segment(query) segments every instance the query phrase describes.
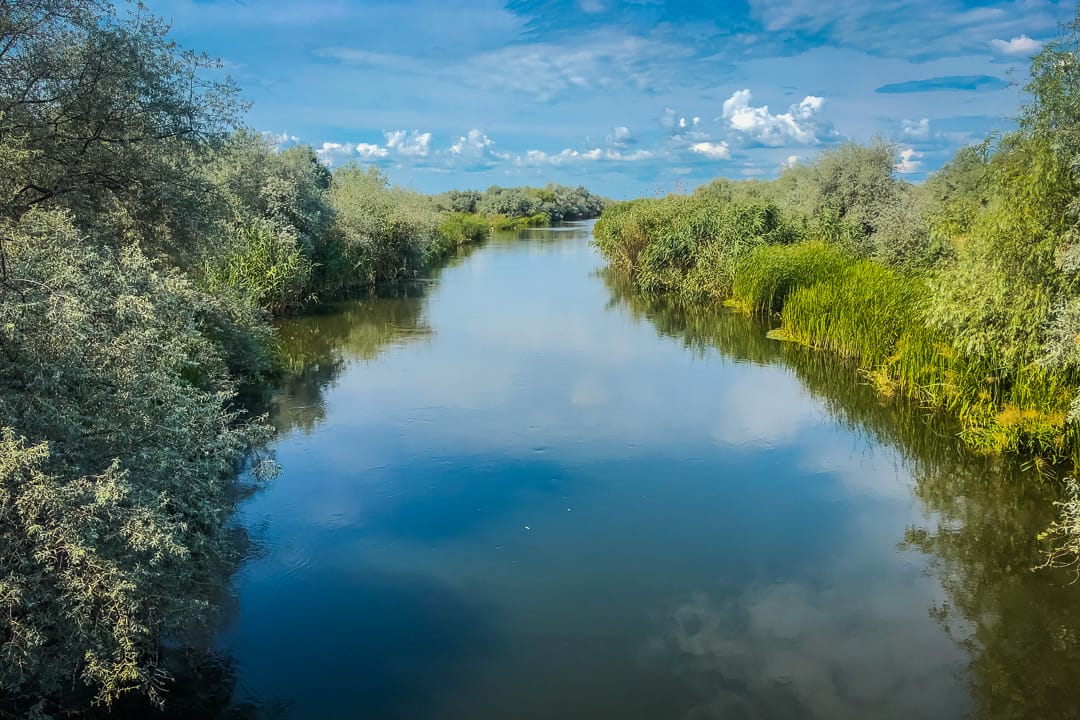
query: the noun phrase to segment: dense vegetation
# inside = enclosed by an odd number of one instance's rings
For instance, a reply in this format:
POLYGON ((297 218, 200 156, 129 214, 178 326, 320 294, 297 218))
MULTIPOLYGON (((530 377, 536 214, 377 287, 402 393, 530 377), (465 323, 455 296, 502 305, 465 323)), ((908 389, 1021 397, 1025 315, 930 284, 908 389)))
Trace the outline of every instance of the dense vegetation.
POLYGON ((332 296, 419 274, 466 244, 486 239, 494 221, 484 216, 570 218, 599 213, 600 201, 582 189, 550 187, 431 197, 391 187, 379 170, 348 166, 331 172, 308 146, 277 151, 262 135, 238 129, 242 105, 232 83, 215 81, 214 62, 174 46, 163 23, 139 7, 92 0, 28 0, 0 4, 0 715, 65 715, 91 702, 108 703, 129 692, 160 700, 169 674, 161 659, 162 639, 178 640, 210 619, 213 594, 237 556, 237 540, 227 524, 238 495, 237 474, 247 463, 257 480, 273 470, 257 453, 271 430, 265 419, 251 417, 241 397, 253 397, 280 368, 284 357, 268 317, 332 296), (476 200, 463 207, 445 205, 461 195, 476 200))
MULTIPOLYGON (((821 154, 814 162, 788 169, 775 182, 718 180, 689 195, 637 201, 608 207, 594 229, 598 247, 640 290, 675 292, 692 298, 724 301, 750 311, 780 314, 778 337, 839 353, 858 363, 882 393, 908 395, 927 407, 952 411, 961 422, 961 438, 979 450, 1022 452, 1043 468, 1080 459, 1080 342, 1080 245, 1076 244, 1080 201, 1080 87, 1075 65, 1080 35, 1080 17, 1034 58, 1026 90, 1031 94, 1014 131, 965 150, 919 187, 895 177, 895 149, 881 140, 866 146, 847 144, 821 154)), ((1058 540, 1053 562, 1075 562, 1080 544, 1080 514, 1074 501, 1051 531, 1058 540)))
POLYGON ((588 219, 598 217, 606 204, 604 199, 591 193, 585 188, 580 186, 576 188, 550 183, 543 188, 523 187, 507 188, 492 186, 482 193, 478 191, 452 191, 436 197, 439 207, 450 212, 480 214, 489 220, 495 229, 510 229, 533 226, 541 226, 560 221, 588 219))

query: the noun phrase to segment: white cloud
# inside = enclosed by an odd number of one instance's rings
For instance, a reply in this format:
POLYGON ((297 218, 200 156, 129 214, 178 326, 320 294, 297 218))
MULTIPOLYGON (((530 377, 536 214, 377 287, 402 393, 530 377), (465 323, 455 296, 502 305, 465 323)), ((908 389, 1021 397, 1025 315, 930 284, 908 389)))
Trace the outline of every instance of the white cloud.
POLYGON ((902 120, 902 128, 904 135, 915 138, 924 139, 929 136, 929 121, 927 117, 920 120, 916 121, 906 119, 902 120))
MULTIPOLYGON (((964 8, 962 3, 921 0, 883 0, 876 2, 861 0, 837 0, 831 3, 822 3, 818 0, 748 0, 752 15, 761 20, 768 32, 782 31, 821 37, 829 44, 859 49, 872 54, 899 57, 955 56, 983 52, 992 38, 1009 37, 1020 25, 1030 32, 1052 33, 1060 22, 1071 16, 1066 10, 1068 4, 1033 0, 992 3, 979 7, 964 8)), ((1016 54, 1028 53, 1017 49, 1016 54)))
POLYGON ((795 167, 798 163, 800 159, 797 155, 791 155, 786 158, 786 160, 782 163, 782 167, 787 168, 791 168, 795 167))
POLYGON ((402 130, 388 131, 384 133, 386 140, 386 147, 402 155, 413 157, 426 157, 429 153, 431 136, 429 132, 421 133, 416 130, 409 132, 402 130))
POLYGON ((1000 39, 993 39, 991 43, 995 50, 1001 53, 1009 55, 1024 56, 1031 55, 1039 51, 1042 47, 1042 43, 1029 37, 1025 33, 1008 41, 1000 39))
POLYGON ((469 131, 466 136, 462 136, 454 143, 450 146, 450 152, 455 155, 470 154, 481 154, 487 149, 494 145, 494 141, 489 138, 482 130, 474 128, 469 131))
POLYGON ((355 150, 358 156, 369 159, 386 157, 389 154, 386 148, 374 144, 364 143, 356 143, 355 150))
POLYGON ((498 91, 510 90, 532 95, 545 102, 564 93, 610 91, 618 89, 649 90, 667 89, 680 76, 683 62, 695 54, 695 49, 686 46, 603 30, 571 43, 534 43, 511 45, 476 56, 464 64, 448 69, 455 80, 498 91))
POLYGON ((315 152, 324 162, 330 165, 356 158, 371 160, 388 157, 389 151, 385 148, 377 145, 365 143, 350 143, 324 142, 321 147, 316 148, 315 152))
POLYGON ((734 130, 761 144, 771 146, 783 146, 791 143, 802 144, 817 144, 818 115, 824 103, 824 98, 808 95, 799 103, 790 107, 787 113, 772 115, 766 105, 756 107, 749 104, 753 96, 747 88, 736 92, 723 103, 723 117, 734 130))
POLYGON ((703 141, 694 144, 690 146, 690 150, 711 159, 730 159, 730 150, 728 144, 723 141, 714 143, 714 142, 703 141))
POLYGON ((638 161, 652 158, 655 154, 646 150, 638 150, 628 153, 615 149, 608 149, 594 148, 587 150, 578 150, 567 148, 558 153, 550 154, 540 150, 528 150, 523 156, 519 156, 516 160, 517 165, 539 165, 543 164, 560 165, 565 163, 576 162, 605 160, 616 161, 638 161))
POLYGON ((917 151, 912 147, 902 146, 899 150, 900 161, 895 165, 895 169, 900 173, 905 174, 917 172, 922 164, 920 159, 924 154, 917 151))
POLYGON ((633 143, 635 140, 632 133, 628 127, 624 126, 618 126, 613 129, 612 134, 609 139, 609 143, 617 145, 624 145, 633 143))
POLYGON ((628 153, 624 153, 617 150, 609 150, 605 150, 604 157, 606 159, 620 161, 635 161, 648 159, 654 156, 653 152, 645 150, 638 150, 628 153))

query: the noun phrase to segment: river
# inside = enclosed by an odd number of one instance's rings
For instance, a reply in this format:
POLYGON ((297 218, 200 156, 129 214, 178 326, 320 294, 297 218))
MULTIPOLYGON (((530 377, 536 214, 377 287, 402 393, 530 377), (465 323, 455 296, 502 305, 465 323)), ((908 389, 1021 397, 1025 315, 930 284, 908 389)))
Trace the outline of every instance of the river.
POLYGON ((426 720, 844 718, 1076 717, 1080 707, 1080 588, 1066 572, 1031 572, 1040 557, 1035 536, 1054 516, 1046 490, 1017 464, 964 452, 947 421, 927 419, 917 407, 878 397, 852 368, 821 354, 766 339, 766 324, 725 310, 637 297, 609 273, 591 245, 591 223, 497 235, 430 278, 387 295, 344 303, 279 325, 292 369, 275 402, 275 454, 283 473, 244 503, 238 520, 256 549, 234 578, 218 645, 236 678, 230 701, 251 716, 321 720, 364 718, 426 720))

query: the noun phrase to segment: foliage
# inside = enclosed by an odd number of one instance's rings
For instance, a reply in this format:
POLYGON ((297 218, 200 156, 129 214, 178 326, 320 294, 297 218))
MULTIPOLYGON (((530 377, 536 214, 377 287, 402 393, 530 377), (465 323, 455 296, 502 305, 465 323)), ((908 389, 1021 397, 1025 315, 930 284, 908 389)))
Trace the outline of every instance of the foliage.
POLYGON ((442 217, 433 199, 403 189, 390 187, 385 176, 375 168, 364 169, 355 165, 347 165, 334 171, 330 192, 331 202, 336 210, 341 238, 341 251, 347 276, 341 283, 367 286, 413 277, 449 252, 451 246, 439 232, 442 217))
POLYGON ((723 297, 730 294, 738 261, 751 248, 766 244, 791 242, 797 238, 797 231, 786 219, 778 207, 768 202, 729 203, 706 196, 689 197, 673 195, 659 200, 644 199, 615 205, 604 212, 594 229, 597 245, 616 267, 630 274, 638 287, 645 291, 678 290, 693 294, 723 297))
POLYGON ((236 231, 236 236, 224 253, 213 260, 207 271, 208 288, 215 293, 239 293, 250 304, 277 312, 297 307, 305 302, 313 273, 312 261, 304 252, 296 237, 274 226, 270 221, 261 218, 236 231))
POLYGON ((484 241, 489 237, 491 228, 489 224, 482 218, 473 214, 456 212, 446 216, 439 227, 439 232, 455 247, 484 241))
POLYGON ((495 215, 488 218, 491 229, 499 231, 520 230, 535 227, 543 227, 548 226, 551 222, 551 218, 547 215, 543 213, 538 213, 530 216, 514 217, 508 217, 504 215, 495 215))
MULTIPOLYGON (((468 212, 475 212, 491 217, 501 216, 510 219, 547 217, 546 224, 552 221, 575 220, 598 217, 605 206, 605 201, 582 187, 573 188, 557 184, 549 184, 542 188, 520 187, 514 188, 490 187, 469 206, 468 212)), ((448 209, 459 210, 464 207, 466 197, 472 199, 471 195, 459 193, 448 193, 450 197, 446 200, 448 209)))
POLYGON ((738 262, 732 289, 732 298, 736 306, 751 312, 779 312, 790 294, 798 289, 829 280, 847 268, 851 262, 849 256, 834 246, 818 241, 783 246, 765 245, 753 249, 738 262))
POLYGON ((117 246, 124 241, 139 242, 149 252, 168 252, 179 262, 194 251, 209 226, 199 209, 207 186, 200 176, 199 146, 222 136, 233 123, 239 106, 231 83, 208 80, 204 71, 214 65, 208 58, 180 50, 166 37, 167 25, 138 7, 118 9, 112 3, 74 0, 28 0, 0 4, 0 118, 4 128, 0 167, 0 216, 13 222, 30 208, 63 206, 73 213, 80 227, 94 228, 96 240, 117 246))
POLYGON ((231 512, 234 476, 247 451, 266 436, 258 424, 243 424, 232 402, 235 386, 220 348, 203 329, 202 317, 214 304, 178 272, 158 268, 136 248, 113 251, 80 234, 67 214, 36 212, 26 214, 9 241, 11 273, 0 304, 0 428, 0 587, 0 691, 9 707, 56 709, 79 694, 71 679, 85 683, 98 700, 109 702, 130 689, 156 696, 165 673, 156 662, 158 640, 206 617, 205 589, 230 560, 230 546, 225 521, 231 512))

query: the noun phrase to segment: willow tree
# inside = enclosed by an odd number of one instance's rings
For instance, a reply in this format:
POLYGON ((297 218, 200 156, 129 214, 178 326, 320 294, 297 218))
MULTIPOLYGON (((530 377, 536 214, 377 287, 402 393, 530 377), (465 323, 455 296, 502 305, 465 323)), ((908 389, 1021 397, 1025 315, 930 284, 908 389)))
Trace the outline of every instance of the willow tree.
POLYGON ((201 149, 223 136, 233 125, 240 106, 231 81, 213 79, 214 60, 179 48, 167 37, 167 26, 138 5, 117 6, 105 0, 0 0, 0 217, 11 223, 34 207, 64 207, 73 213, 79 226, 99 231, 102 241, 135 240, 151 251, 169 251, 177 260, 186 257, 206 232, 205 213, 198 211, 198 200, 207 188, 199 170, 201 149))

